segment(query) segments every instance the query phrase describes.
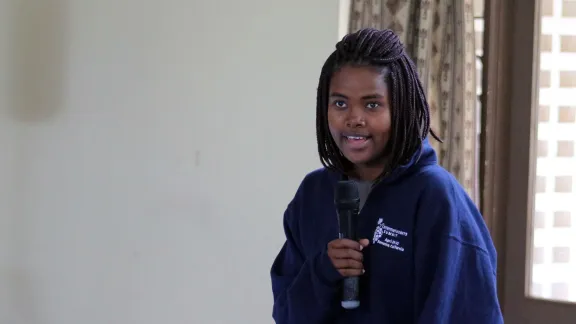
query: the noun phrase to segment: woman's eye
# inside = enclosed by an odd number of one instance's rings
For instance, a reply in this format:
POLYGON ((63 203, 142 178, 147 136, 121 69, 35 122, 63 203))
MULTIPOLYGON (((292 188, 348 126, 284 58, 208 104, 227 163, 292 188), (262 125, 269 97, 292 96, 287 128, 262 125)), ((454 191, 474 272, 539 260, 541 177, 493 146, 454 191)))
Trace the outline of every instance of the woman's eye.
POLYGON ((379 105, 378 103, 368 103, 366 107, 369 109, 374 109, 380 106, 379 105))
POLYGON ((344 108, 346 107, 346 103, 343 101, 336 101, 335 100, 334 105, 339 108, 344 108))

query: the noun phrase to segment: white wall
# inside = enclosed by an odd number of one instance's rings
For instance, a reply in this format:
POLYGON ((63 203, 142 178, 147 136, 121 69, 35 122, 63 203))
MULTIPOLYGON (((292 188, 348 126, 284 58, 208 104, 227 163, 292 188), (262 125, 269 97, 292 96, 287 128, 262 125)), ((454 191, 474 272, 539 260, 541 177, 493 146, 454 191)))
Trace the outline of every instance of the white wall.
POLYGON ((0 324, 47 324, 272 323, 269 267, 282 242, 282 212, 305 173, 319 166, 315 141, 315 94, 320 68, 338 37, 338 2, 298 0, 284 1, 254 0, 241 1, 43 0, 0 0, 0 111, 0 324))
POLYGON ((352 3, 350 2, 353 0, 339 0, 339 7, 338 11, 339 13, 338 34, 338 38, 340 39, 344 37, 345 35, 349 33, 349 20, 351 8, 352 3))

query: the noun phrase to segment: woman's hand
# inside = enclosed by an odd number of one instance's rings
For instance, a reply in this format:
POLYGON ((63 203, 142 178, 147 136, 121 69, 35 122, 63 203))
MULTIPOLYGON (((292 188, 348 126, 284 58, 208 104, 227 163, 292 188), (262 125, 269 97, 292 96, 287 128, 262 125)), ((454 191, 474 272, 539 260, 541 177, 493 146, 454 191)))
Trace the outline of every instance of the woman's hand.
POLYGON ((328 245, 328 254, 333 264, 340 274, 346 277, 361 276, 364 272, 364 268, 362 263, 363 259, 362 249, 370 244, 368 239, 362 239, 357 242, 349 239, 337 239, 332 241, 328 245))

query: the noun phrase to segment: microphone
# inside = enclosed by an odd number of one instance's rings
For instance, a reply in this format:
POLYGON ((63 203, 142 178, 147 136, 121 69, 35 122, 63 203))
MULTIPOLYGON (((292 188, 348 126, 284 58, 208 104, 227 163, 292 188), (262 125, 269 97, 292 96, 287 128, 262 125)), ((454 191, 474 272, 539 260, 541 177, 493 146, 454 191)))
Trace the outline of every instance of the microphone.
MULTIPOLYGON (((358 188, 354 181, 344 180, 337 183, 335 191, 335 205, 338 213, 339 233, 339 239, 343 238, 357 241, 357 222, 359 211, 360 200, 358 188)), ((359 297, 359 277, 346 277, 343 281, 341 305, 344 309, 353 309, 358 308, 360 304, 359 297)))

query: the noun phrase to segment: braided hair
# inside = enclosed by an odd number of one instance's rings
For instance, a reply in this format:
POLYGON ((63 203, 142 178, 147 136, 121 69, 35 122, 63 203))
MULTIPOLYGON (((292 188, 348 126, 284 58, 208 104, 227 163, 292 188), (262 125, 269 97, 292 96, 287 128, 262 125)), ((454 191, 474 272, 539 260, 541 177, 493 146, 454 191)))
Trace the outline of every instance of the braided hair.
POLYGON ((346 36, 336 44, 336 49, 328 58, 322 68, 317 93, 317 116, 316 121, 318 150, 321 162, 325 167, 349 175, 355 166, 342 155, 330 133, 327 116, 330 81, 334 73, 344 66, 361 66, 374 67, 380 71, 389 89, 391 108, 391 132, 388 143, 383 153, 387 163, 383 175, 408 162, 421 147, 423 141, 429 133, 437 140, 443 142, 430 128, 430 117, 429 106, 415 66, 413 62, 406 53, 403 45, 393 31, 366 28, 346 36))

